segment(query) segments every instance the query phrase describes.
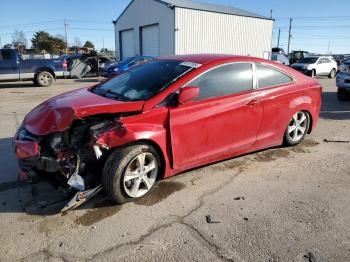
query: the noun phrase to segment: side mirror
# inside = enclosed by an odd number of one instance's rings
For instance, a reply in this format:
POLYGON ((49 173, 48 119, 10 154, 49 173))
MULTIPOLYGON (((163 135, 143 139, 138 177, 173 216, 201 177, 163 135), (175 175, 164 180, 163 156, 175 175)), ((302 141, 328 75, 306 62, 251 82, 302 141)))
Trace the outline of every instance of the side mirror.
POLYGON ((181 89, 179 94, 178 101, 180 104, 184 104, 191 101, 196 98, 197 98, 199 94, 200 88, 195 86, 188 86, 190 87, 185 87, 181 89))

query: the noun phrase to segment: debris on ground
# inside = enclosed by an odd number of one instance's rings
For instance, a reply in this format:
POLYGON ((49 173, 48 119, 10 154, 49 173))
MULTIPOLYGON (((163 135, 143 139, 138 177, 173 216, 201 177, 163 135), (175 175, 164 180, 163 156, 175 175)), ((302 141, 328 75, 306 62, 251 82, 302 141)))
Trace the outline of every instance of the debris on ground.
POLYGON ((219 223, 221 222, 219 221, 214 221, 212 220, 210 215, 207 215, 206 217, 206 221, 208 224, 219 223))
POLYGON ((348 140, 337 140, 327 139, 322 140, 327 143, 350 143, 350 141, 348 140))
POLYGON ((235 197, 234 200, 245 200, 245 198, 240 196, 239 197, 235 197))
POLYGON ((102 185, 100 185, 95 188, 77 192, 75 195, 61 211, 62 212, 68 211, 68 210, 77 208, 78 207, 94 196, 102 190, 102 185))
POLYGON ((243 220, 248 221, 248 218, 246 217, 244 217, 243 220))
POLYGON ((308 252, 305 256, 304 254, 304 258, 306 258, 308 262, 316 262, 316 260, 314 254, 312 252, 308 252))

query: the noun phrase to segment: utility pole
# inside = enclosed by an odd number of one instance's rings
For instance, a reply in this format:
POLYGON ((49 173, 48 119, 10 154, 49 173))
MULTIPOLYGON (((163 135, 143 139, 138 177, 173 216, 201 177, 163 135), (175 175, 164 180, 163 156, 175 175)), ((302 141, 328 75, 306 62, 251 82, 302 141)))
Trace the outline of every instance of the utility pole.
POLYGON ((291 17, 290 19, 289 29, 288 44, 288 55, 290 52, 290 43, 291 37, 292 23, 293 19, 291 17))
POLYGON ((273 10, 271 8, 270 13, 270 18, 272 19, 273 14, 273 10))
POLYGON ((280 41, 280 37, 281 29, 279 29, 278 32, 278 38, 277 47, 279 47, 280 41))
POLYGON ((330 55, 330 50, 331 42, 329 40, 328 46, 328 50, 327 54, 330 55))
POLYGON ((68 25, 64 19, 64 25, 65 35, 66 49, 66 53, 65 51, 66 55, 68 52, 68 47, 67 32, 67 27, 68 25))
POLYGON ((104 37, 102 38, 103 44, 103 51, 104 49, 104 37))

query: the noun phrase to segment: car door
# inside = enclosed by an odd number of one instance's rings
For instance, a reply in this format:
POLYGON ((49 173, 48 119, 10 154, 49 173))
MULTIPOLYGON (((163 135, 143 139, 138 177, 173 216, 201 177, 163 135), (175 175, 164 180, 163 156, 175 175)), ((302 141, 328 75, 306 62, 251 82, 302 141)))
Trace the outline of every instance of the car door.
POLYGON ((329 75, 332 69, 332 64, 330 59, 328 58, 323 58, 324 72, 324 74, 328 75, 328 73, 329 75))
POLYGON ((5 49, 0 51, 0 80, 12 80, 19 79, 19 71, 18 67, 17 60, 14 56, 13 58, 13 54, 10 49, 9 51, 5 49))
POLYGON ((262 107, 259 102, 259 93, 253 89, 254 83, 252 63, 232 63, 219 66, 204 73, 187 84, 186 86, 196 86, 200 88, 199 96, 196 100, 170 108, 170 130, 174 169, 179 169, 209 162, 236 151, 243 150, 249 147, 256 141, 256 137, 259 125, 262 118, 262 107))
POLYGON ((270 65, 257 63, 256 66, 257 78, 257 88, 260 92, 261 102, 264 112, 261 126, 258 133, 256 146, 262 148, 277 145, 281 142, 281 138, 283 137, 283 133, 286 128, 285 123, 286 119, 289 119, 289 113, 290 103, 297 95, 291 87, 295 83, 292 77, 276 68, 270 65))
POLYGON ((324 58, 320 58, 319 61, 319 66, 318 64, 319 70, 319 74, 323 74, 322 75, 329 73, 330 72, 330 69, 329 72, 328 71, 329 64, 327 64, 327 60, 324 58))

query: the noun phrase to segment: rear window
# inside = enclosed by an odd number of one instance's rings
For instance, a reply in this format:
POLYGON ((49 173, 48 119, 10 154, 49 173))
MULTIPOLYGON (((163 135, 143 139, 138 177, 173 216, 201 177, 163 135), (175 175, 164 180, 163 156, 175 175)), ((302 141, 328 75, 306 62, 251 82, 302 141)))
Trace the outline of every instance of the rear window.
POLYGON ((259 64, 257 64, 258 78, 258 84, 259 88, 269 87, 282 85, 287 84, 293 82, 293 79, 289 76, 283 73, 276 69, 272 68, 272 67, 259 64))
POLYGON ((1 53, 0 60, 11 60, 11 52, 8 50, 1 50, 1 53))

